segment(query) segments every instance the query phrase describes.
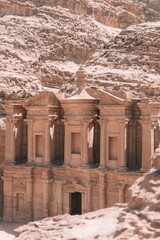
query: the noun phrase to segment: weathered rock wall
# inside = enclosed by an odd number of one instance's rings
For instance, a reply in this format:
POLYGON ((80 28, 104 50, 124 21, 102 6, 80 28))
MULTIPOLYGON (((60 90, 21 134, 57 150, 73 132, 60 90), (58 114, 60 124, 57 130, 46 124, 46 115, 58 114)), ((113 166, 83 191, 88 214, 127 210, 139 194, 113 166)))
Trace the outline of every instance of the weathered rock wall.
POLYGON ((7 1, 1 1, 2 14, 11 14, 23 16, 29 16, 37 13, 37 7, 48 6, 52 7, 57 6, 68 9, 74 13, 78 15, 83 14, 91 16, 97 21, 106 25, 114 27, 125 28, 132 24, 140 23, 146 21, 155 21, 160 20, 160 9, 159 4, 156 0, 149 3, 144 1, 135 2, 130 0, 124 1, 125 0, 118 1, 114 0, 106 1, 95 1, 91 2, 86 0, 81 1, 77 0, 47 0, 33 0, 29 1, 23 0, 18 0, 13 2, 7 1))
POLYGON ((120 90, 121 89, 128 91, 128 93, 139 94, 137 95, 142 96, 152 97, 160 95, 159 81, 160 73, 160 58, 159 54, 160 44, 160 21, 155 23, 147 23, 131 26, 124 30, 107 44, 106 45, 101 53, 96 55, 93 55, 90 59, 86 64, 86 70, 90 76, 90 79, 98 85, 102 85, 108 88, 120 90))
POLYGON ((27 16, 31 16, 37 13, 37 9, 33 6, 30 4, 26 4, 26 3, 24 4, 19 2, 5 1, 0 1, 0 16, 6 15, 10 15, 27 16))

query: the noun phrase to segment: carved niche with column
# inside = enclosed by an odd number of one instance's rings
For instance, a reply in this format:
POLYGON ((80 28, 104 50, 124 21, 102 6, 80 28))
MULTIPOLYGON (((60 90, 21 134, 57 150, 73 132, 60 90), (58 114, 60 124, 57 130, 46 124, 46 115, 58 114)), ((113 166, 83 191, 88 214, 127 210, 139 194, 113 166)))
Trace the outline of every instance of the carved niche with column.
POLYGON ((13 103, 9 105, 7 104, 5 108, 7 113, 7 116, 5 120, 6 127, 5 142, 5 162, 8 163, 20 164, 25 162, 27 157, 27 134, 26 136, 27 129, 25 121, 26 115, 26 111, 24 107, 20 104, 13 103))
POLYGON ((160 133, 159 129, 160 117, 160 103, 157 101, 150 101, 147 99, 145 100, 143 100, 138 104, 141 110, 141 120, 140 120, 142 127, 142 166, 141 171, 143 172, 148 171, 151 167, 151 159, 153 155, 155 150, 158 146, 160 141, 160 133))
POLYGON ((101 91, 103 96, 98 107, 100 111, 100 117, 99 121, 100 127, 100 168, 115 169, 122 170, 127 170, 127 161, 126 157, 127 147, 127 128, 128 122, 131 117, 131 108, 130 103, 124 100, 112 95, 112 94, 104 92, 101 91))
POLYGON ((50 93, 45 93, 40 96, 37 96, 37 102, 36 99, 30 100, 27 104, 27 119, 26 119, 28 126, 28 164, 36 164, 41 165, 56 164, 58 159, 59 163, 63 163, 63 140, 64 142, 63 135, 63 123, 60 118, 61 118, 61 111, 60 104, 57 98, 55 98, 54 94, 50 93))
POLYGON ((64 162, 65 166, 80 167, 84 167, 89 165, 93 165, 95 162, 94 156, 95 126, 97 115, 98 108, 97 107, 99 100, 90 96, 87 92, 84 87, 84 78, 82 82, 81 80, 83 75, 83 70, 79 70, 77 77, 77 82, 78 89, 76 93, 70 97, 65 99, 61 101, 62 106, 64 110, 65 137, 65 145, 64 162))

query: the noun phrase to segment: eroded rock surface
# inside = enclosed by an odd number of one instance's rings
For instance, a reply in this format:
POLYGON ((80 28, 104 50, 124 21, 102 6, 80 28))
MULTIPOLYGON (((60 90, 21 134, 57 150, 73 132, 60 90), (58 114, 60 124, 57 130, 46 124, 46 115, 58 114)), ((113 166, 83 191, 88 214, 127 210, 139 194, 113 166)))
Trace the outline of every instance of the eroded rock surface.
POLYGON ((43 220, 29 223, 29 224, 20 227, 15 230, 15 240, 26 240, 30 239, 34 240, 45 239, 62 239, 66 240, 77 239, 85 240, 92 239, 106 239, 106 233, 107 235, 116 229, 117 218, 118 214, 123 210, 117 207, 112 208, 100 210, 82 215, 71 216, 67 214, 54 217, 47 218, 43 220))
POLYGON ((109 40, 112 37, 120 31, 115 28, 109 27, 96 21, 95 19, 90 16, 81 14, 77 15, 70 9, 60 7, 53 4, 39 5, 35 5, 34 2, 24 2, 22 3, 18 1, 11 2, 7 1, 0 1, 0 12, 3 17, 0 18, 0 43, 1 41, 0 50, 0 87, 3 91, 18 92, 20 97, 25 95, 22 90, 24 89, 30 93, 43 89, 42 85, 51 87, 59 85, 71 78, 72 74, 76 72, 80 64, 84 63, 94 52, 102 48, 109 40))
POLYGON ((144 96, 159 95, 159 89, 157 85, 153 86, 159 76, 159 22, 156 26, 148 21, 156 22, 160 20, 160 4, 158 0, 149 1, 145 0, 138 1, 134 0, 102 0, 98 1, 78 0, 16 0, 12 1, 6 0, 0 0, 0 43, 0 89, 5 92, 5 98, 10 99, 24 98, 33 95, 47 87, 59 87, 66 82, 71 86, 75 77, 71 76, 76 72, 80 65, 87 61, 95 52, 98 52, 105 48, 109 49, 104 53, 95 55, 87 64, 88 71, 94 73, 91 82, 99 86, 116 89, 122 88, 126 91, 135 89, 135 93, 144 96), (140 24, 130 27, 120 33, 122 29, 134 24, 140 24))
POLYGON ((138 180, 132 187, 132 199, 128 206, 126 210, 122 211, 119 217, 119 221, 117 225, 117 229, 108 239, 132 239, 136 240, 143 239, 159 239, 160 233, 160 200, 159 202, 160 196, 160 170, 150 172, 143 177, 138 180))
POLYGON ((142 24, 131 26, 124 30, 118 35, 115 37, 104 47, 105 49, 99 53, 93 55, 91 59, 86 63, 86 70, 93 82, 99 85, 112 89, 118 90, 122 89, 127 91, 133 94, 133 96, 150 97, 160 95, 160 57, 159 53, 160 49, 160 22, 152 23, 151 22, 142 24))

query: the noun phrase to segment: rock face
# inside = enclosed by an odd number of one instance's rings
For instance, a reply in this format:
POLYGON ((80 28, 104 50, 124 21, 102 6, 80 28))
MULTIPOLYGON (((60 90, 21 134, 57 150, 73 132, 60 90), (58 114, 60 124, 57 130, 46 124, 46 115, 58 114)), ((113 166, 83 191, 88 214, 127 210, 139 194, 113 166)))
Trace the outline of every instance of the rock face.
POLYGON ((24 2, 16 1, 12 2, 6 1, 0 1, 0 13, 3 17, 0 18, 0 32, 4 34, 0 34, 1 42, 0 54, 1 68, 1 82, 0 87, 6 92, 18 92, 19 96, 25 97, 23 90, 25 87, 25 93, 28 89, 29 94, 43 89, 41 85, 52 87, 62 84, 65 80, 70 79, 73 73, 79 68, 79 64, 83 63, 96 51, 102 48, 108 41, 112 37, 117 34, 120 30, 103 25, 90 16, 81 14, 77 15, 70 9, 60 7, 48 2, 45 6, 41 4, 35 5, 34 2, 24 2))
POLYGON ((110 237, 109 239, 137 239, 135 240, 144 239, 159 239, 160 233, 160 200, 159 202, 160 196, 160 170, 156 170, 147 174, 143 177, 138 180, 132 187, 132 199, 127 209, 122 212, 119 217, 119 221, 117 229, 110 237))
POLYGON ((148 83, 152 85, 159 76, 158 67, 159 69, 159 41, 158 39, 159 27, 149 23, 140 25, 126 29, 117 35, 122 29, 134 24, 138 24, 150 21, 160 21, 160 5, 158 0, 149 1, 145 0, 138 1, 132 0, 109 0, 91 1, 85 0, 81 1, 77 0, 30 0, 32 1, 20 0, 11 1, 5 0, 0 0, 0 33, 1 43, 0 52, 1 70, 0 89, 3 89, 6 98, 13 99, 22 98, 34 95, 45 87, 58 87, 67 81, 70 86, 74 82, 72 75, 76 72, 80 65, 86 61, 96 52, 104 48, 105 45, 108 50, 103 56, 98 54, 98 60, 94 57, 86 63, 92 66, 90 69, 94 74, 92 83, 113 88, 116 88, 119 83, 124 90, 134 90, 131 88, 136 88, 135 92, 142 92, 142 95, 148 95, 159 94, 158 87, 148 86, 148 83), (135 43, 131 44, 133 39, 135 39, 135 43), (103 67, 96 67, 101 64, 103 67), (117 71, 117 65, 120 66, 117 71), (149 70, 150 74, 146 75, 149 70), (105 56, 107 60, 104 61, 105 56), (104 71, 104 64, 106 70, 104 71))
POLYGON ((51 217, 40 221, 32 222, 26 225, 20 227, 15 230, 15 240, 26 240, 30 239, 34 240, 45 239, 65 239, 63 240, 79 239, 83 240, 94 239, 105 240, 108 234, 115 230, 117 219, 118 214, 123 210, 117 207, 112 207, 114 208, 100 210, 82 215, 71 216, 67 214, 58 216, 51 218, 51 217))
POLYGON ((93 82, 111 89, 122 89, 132 93, 134 95, 151 97, 152 96, 159 96, 160 92, 159 84, 160 72, 160 59, 159 55, 160 43, 160 21, 155 23, 148 23, 131 26, 124 30, 107 44, 102 52, 96 55, 93 55, 91 59, 86 63, 86 70, 92 79, 93 82))

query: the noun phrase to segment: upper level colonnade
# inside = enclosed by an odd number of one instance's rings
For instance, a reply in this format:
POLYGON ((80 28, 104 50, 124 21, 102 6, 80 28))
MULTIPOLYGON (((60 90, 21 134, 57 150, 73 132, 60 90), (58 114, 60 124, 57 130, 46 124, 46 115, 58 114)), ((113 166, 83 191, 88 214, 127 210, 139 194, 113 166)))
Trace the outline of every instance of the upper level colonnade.
POLYGON ((6 128, 5 139, 5 164, 23 164, 44 166, 55 165, 61 165, 69 167, 97 167, 100 169, 124 171, 131 170, 136 171, 138 170, 145 171, 151 168, 151 157, 158 146, 160 141, 160 132, 159 128, 160 118, 160 103, 155 101, 150 103, 148 100, 131 100, 123 99, 105 91, 94 89, 79 88, 75 94, 67 98, 61 96, 52 92, 43 92, 36 96, 26 102, 7 104, 6 109, 7 115, 5 121, 6 128))

